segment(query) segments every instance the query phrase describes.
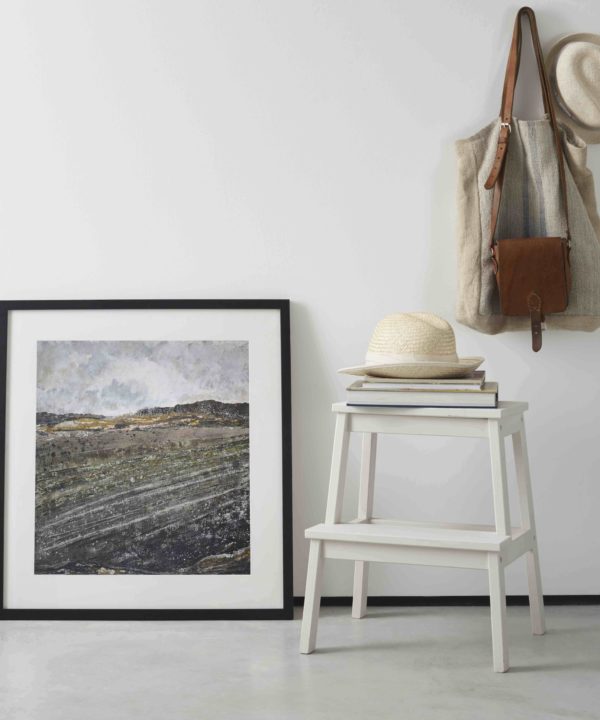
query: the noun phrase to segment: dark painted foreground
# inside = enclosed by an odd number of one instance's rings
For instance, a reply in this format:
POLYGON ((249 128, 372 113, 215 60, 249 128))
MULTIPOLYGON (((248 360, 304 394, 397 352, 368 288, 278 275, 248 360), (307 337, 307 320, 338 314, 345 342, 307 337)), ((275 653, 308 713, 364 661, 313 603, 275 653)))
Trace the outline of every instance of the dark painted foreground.
POLYGON ((223 427, 181 426, 173 421, 155 426, 137 428, 132 426, 90 430, 58 430, 38 425, 36 460, 36 512, 35 573, 43 574, 248 574, 250 569, 249 486, 249 448, 247 427, 223 427))

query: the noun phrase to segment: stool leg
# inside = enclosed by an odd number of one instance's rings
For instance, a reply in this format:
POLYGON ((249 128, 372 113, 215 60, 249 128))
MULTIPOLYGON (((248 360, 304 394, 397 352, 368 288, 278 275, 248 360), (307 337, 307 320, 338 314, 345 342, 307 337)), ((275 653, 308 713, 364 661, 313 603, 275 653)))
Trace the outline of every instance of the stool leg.
POLYGON ((511 528, 509 508, 504 439, 501 431, 499 422, 489 420, 489 436, 492 476, 495 523, 496 532, 503 535, 511 535, 511 528))
POLYGON ((530 610, 532 633, 536 635, 543 635, 545 631, 545 622, 544 607, 538 549, 535 524, 527 446, 524 422, 522 418, 520 430, 512 436, 515 459, 521 521, 521 526, 525 529, 530 529, 532 534, 532 549, 526 553, 530 610))
POLYGON ((493 651, 493 667, 495 672, 505 672, 509 669, 508 650, 506 635, 506 603, 504 570, 501 559, 498 553, 488 553, 488 564, 490 599, 490 605, 493 651))
MULTIPOLYGON (((300 645, 300 652, 304 654, 312 653, 315 648, 321 593, 321 581, 323 565, 323 545, 321 540, 311 540, 310 545, 300 645)), ((347 413, 337 413, 329 487, 325 517, 325 522, 333 524, 340 523, 345 482, 349 437, 348 426, 349 422, 347 413)))
POLYGON ((336 423, 330 478, 325 518, 325 522, 329 524, 339 523, 341 518, 342 507, 345 482, 349 437, 348 426, 348 413, 338 413, 336 423))
POLYGON ((359 619, 365 616, 366 612, 368 589, 368 583, 369 563, 364 561, 355 561, 354 566, 353 598, 352 607, 352 618, 359 619))
POLYGON ((300 644, 300 653, 309 654, 313 652, 315 648, 321 595, 321 584, 323 563, 322 540, 311 540, 304 602, 300 644))
MULTIPOLYGON (((371 519, 372 515, 377 436, 375 433, 363 433, 362 452, 357 519, 367 521, 371 519)), ((368 591, 368 582, 369 562, 357 561, 354 564, 354 576, 352 617, 357 619, 365 617, 368 591)))

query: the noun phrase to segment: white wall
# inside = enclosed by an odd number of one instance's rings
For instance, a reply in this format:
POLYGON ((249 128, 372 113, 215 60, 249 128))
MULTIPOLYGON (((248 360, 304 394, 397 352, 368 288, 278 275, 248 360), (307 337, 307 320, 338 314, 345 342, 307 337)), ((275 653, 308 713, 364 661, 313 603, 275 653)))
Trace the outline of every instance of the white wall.
MULTIPOLYGON (((460 2, 223 0, 203 1, 32 0, 4 2, 0 29, 0 234, 3 250, 0 266, 0 294, 3 298, 288 297, 294 302, 292 321, 294 431, 295 593, 303 594, 306 552, 302 529, 323 517, 332 433, 331 402, 342 395, 345 381, 334 370, 362 360, 374 323, 388 312, 428 309, 453 319, 455 276, 454 194, 455 182, 454 140, 471 134, 498 114, 503 72, 516 3, 464 0, 460 2)), ((554 332, 545 336, 543 352, 533 356, 526 333, 490 337, 456 326, 460 354, 485 354, 489 376, 500 381, 502 398, 529 400, 529 435, 545 589, 549 593, 600 593, 600 414, 598 372, 600 334, 554 332)), ((485 446, 475 440, 383 439, 375 510, 396 507, 404 517, 491 521, 490 477, 485 446)), ((485 594, 485 576, 469 571, 379 566, 372 573, 373 594, 485 594)), ((600 31, 600 6, 595 0, 563 2, 536 1, 541 35, 547 44, 564 32, 600 31)), ((326 570, 326 594, 350 593, 351 566, 333 562, 326 570)), ((508 592, 525 593, 524 568, 518 563, 510 569, 508 592)), ((348 513, 356 497, 357 443, 353 445, 348 513)), ((600 176, 600 148, 590 149, 590 167, 600 176)))

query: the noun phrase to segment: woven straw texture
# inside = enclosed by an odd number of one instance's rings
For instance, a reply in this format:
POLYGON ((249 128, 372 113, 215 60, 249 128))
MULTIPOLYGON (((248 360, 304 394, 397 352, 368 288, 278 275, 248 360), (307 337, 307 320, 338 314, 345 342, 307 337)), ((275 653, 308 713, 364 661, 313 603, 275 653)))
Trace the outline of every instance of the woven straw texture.
POLYGON ((588 144, 600 143, 600 95, 598 91, 600 84, 600 35, 589 33, 576 33, 559 38, 546 55, 545 60, 551 87, 555 100, 555 110, 559 121, 570 127, 588 144))
MULTIPOLYGON (((459 322, 486 333, 530 329, 530 317, 506 317, 500 314, 498 294, 489 249, 489 233, 492 193, 483 187, 494 159, 500 123, 496 120, 477 134, 456 144, 458 159, 458 289, 456 315, 459 322)), ((559 188, 557 162, 549 120, 524 121, 513 119, 496 238, 509 238, 565 235, 565 225, 559 188)), ((546 316, 547 327, 589 331, 600 328, 600 219, 597 212, 593 177, 586 165, 587 145, 567 128, 561 127, 565 153, 570 225, 572 240, 571 262, 573 282, 568 308, 564 313, 546 316)))
POLYGON ((400 355, 404 354, 425 355, 447 355, 455 358, 456 354, 455 336, 452 328, 447 321, 435 315, 428 313, 399 313, 386 316, 377 324, 368 347, 369 352, 376 353, 400 355))
POLYGON ((598 87, 600 86, 600 46, 596 44, 579 42, 572 42, 564 48, 557 59, 556 72, 556 82, 562 99, 566 108, 571 110, 573 116, 581 125, 596 128, 600 127, 600 110, 597 100, 598 87))
POLYGON ((457 358, 454 332, 449 323, 438 316, 429 313, 415 312, 413 313, 398 313, 387 316, 377 324, 370 342, 365 363, 360 365, 341 369, 337 372, 353 375, 366 375, 391 378, 444 378, 464 376, 481 365, 484 357, 457 358))
POLYGON ((437 378, 441 379, 463 377, 467 375, 481 365, 483 358, 467 358, 455 364, 436 363, 406 364, 358 368, 356 370, 346 369, 338 371, 347 374, 382 378, 427 379, 437 378))

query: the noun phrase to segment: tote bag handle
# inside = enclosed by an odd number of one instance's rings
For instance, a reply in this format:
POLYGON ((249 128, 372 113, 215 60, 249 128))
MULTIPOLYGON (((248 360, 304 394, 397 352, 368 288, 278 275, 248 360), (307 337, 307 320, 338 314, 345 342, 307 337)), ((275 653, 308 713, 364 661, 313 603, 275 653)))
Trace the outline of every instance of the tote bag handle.
POLYGON ((521 7, 516 16, 505 76, 500 116, 501 124, 496 155, 490 174, 484 185, 486 189, 494 188, 490 228, 490 246, 493 255, 494 238, 499 212, 505 163, 511 131, 514 94, 520 65, 522 38, 521 22, 524 15, 528 18, 538 69, 544 108, 550 120, 558 162, 559 181, 566 224, 567 243, 570 247, 570 235, 566 181, 563 152, 554 107, 540 43, 534 11, 529 7, 521 7))

